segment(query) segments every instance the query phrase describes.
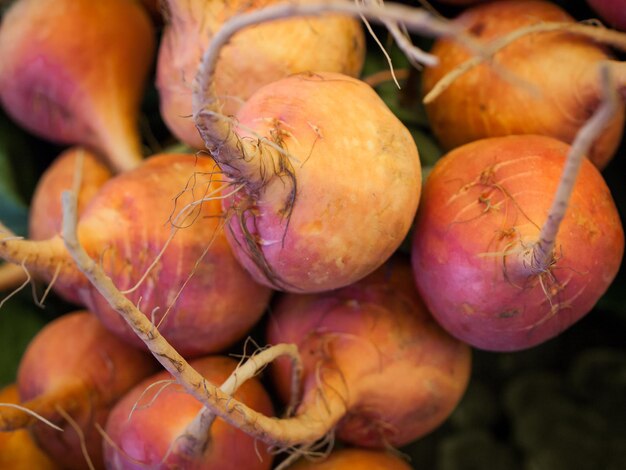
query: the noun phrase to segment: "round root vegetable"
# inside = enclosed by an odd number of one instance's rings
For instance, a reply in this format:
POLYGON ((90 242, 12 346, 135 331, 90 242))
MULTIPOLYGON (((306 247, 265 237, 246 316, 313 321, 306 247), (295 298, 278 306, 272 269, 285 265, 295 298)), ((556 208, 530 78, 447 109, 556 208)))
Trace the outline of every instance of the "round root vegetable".
MULTIPOLYGON (((79 235, 89 252, 99 260, 120 289, 127 289, 130 298, 141 306, 163 334, 185 355, 197 355, 224 349, 244 335, 263 313, 271 294, 270 290, 255 283, 234 258, 224 235, 224 219, 218 194, 222 187, 221 176, 211 158, 168 154, 152 157, 136 169, 117 176, 107 182, 93 198, 81 216, 79 235)), ((70 290, 103 321, 106 327, 133 344, 142 344, 129 327, 96 291, 76 267, 59 235, 43 241, 0 239, 0 255, 50 280, 63 291, 70 290)))
POLYGON ((557 212, 551 205, 570 147, 562 142, 544 136, 511 136, 481 140, 455 149, 438 162, 427 180, 414 234, 412 255, 416 283, 429 309, 441 325, 458 338, 478 348, 502 351, 518 350, 536 345, 557 335, 588 312, 608 287, 618 271, 624 251, 624 235, 619 216, 608 188, 599 172, 587 159, 583 160, 568 203, 562 201, 557 212), (557 235, 547 235, 546 230, 559 216, 563 216, 557 235))
MULTIPOLYGON (((29 216, 29 238, 33 240, 46 240, 59 235, 61 230, 62 211, 61 204, 61 193, 78 184, 78 210, 80 214, 99 190, 112 176, 108 168, 98 160, 96 155, 84 148, 74 147, 60 154, 46 170, 39 180, 31 201, 29 216)), ((77 304, 81 303, 76 287, 71 284, 55 284, 56 292, 67 300, 77 304)))
MULTIPOLYGON (((29 216, 29 237, 33 240, 43 240, 51 238, 60 233, 62 216, 61 199, 61 192, 77 186, 78 196, 78 210, 80 214, 104 183, 113 176, 105 165, 99 161, 96 155, 84 148, 76 147, 67 150, 58 156, 52 164, 48 167, 39 180, 31 201, 29 216)), ((29 274, 23 266, 7 263, 0 267, 0 291, 14 289, 29 280, 29 274)), ((56 285, 57 293, 67 300, 77 304, 81 303, 74 285, 56 285)))
MULTIPOLYGON (((598 105, 602 97, 601 81, 598 74, 598 63, 610 60, 610 56, 593 39, 611 41, 614 35, 607 39, 607 32, 590 26, 574 29, 574 20, 556 5, 543 1, 508 0, 479 5, 463 12, 454 22, 484 44, 497 46, 493 64, 479 65, 467 71, 462 67, 470 62, 473 54, 459 41, 444 39, 437 41, 431 52, 441 60, 438 66, 423 70, 423 85, 427 113, 434 133, 444 148, 450 149, 481 138, 520 134, 535 134, 546 135, 570 143, 598 105), (527 34, 504 46, 504 37, 514 38, 517 30, 524 27, 537 27, 549 22, 558 26, 558 31, 527 34), (591 37, 569 33, 581 31, 591 37), (465 71, 462 75, 452 75, 457 71, 465 71)), ((616 151, 624 130, 624 103, 587 155, 601 169, 606 166, 616 151)), ((626 97, 626 63, 610 61, 623 97, 626 97)), ((621 35, 620 44, 624 48, 625 36, 621 35)))
POLYGON ((412 467, 398 456, 390 453, 365 449, 351 448, 345 448, 331 453, 327 458, 321 459, 316 459, 311 461, 301 460, 289 468, 292 470, 411 470, 412 467))
MULTIPOLYGON (((271 468, 272 456, 251 437, 219 419, 211 424, 205 445, 197 453, 185 452, 185 446, 178 445, 185 439, 186 430, 202 408, 202 404, 184 390, 169 373, 164 371, 143 381, 132 389, 112 410, 105 429, 106 439, 104 449, 107 468, 141 470, 146 468, 161 469, 178 468, 212 470, 266 470, 271 468)), ((234 395, 236 399, 267 415, 274 414, 269 396, 256 378, 245 382, 234 395)), ((223 382, 237 365, 232 359, 221 357, 205 357, 191 362, 192 366, 211 382, 223 382)))
POLYGON ((30 343, 20 362, 17 381, 22 406, 62 427, 62 432, 20 410, 0 407, 0 430, 9 431, 29 426, 39 445, 60 464, 67 468, 80 469, 86 468, 86 457, 81 449, 84 444, 86 454, 97 468, 102 468, 102 438, 95 425, 103 426, 112 405, 133 386, 145 377, 154 372, 156 364, 152 357, 127 345, 103 328, 95 316, 85 311, 64 315, 45 326, 30 343))
MULTIPOLYGON (((244 102, 258 89, 264 85, 297 72, 312 71, 337 72, 356 77, 361 71, 365 49, 363 31, 358 21, 348 17, 335 15, 318 18, 295 18, 247 29, 234 37, 221 52, 214 79, 215 93, 221 100, 221 112, 226 116, 234 115, 244 102)), ((166 0, 168 18, 159 51, 156 83, 159 91, 161 113, 170 130, 182 141, 194 148, 204 148, 204 143, 197 130, 192 115, 192 97, 193 79, 200 62, 202 51, 225 21, 239 13, 260 8, 280 2, 280 0, 231 1, 227 2, 198 0, 166 0)), ((315 0, 303 0, 309 3, 315 0)))
MULTIPOLYGON (((430 432, 442 423, 454 409, 466 388, 470 373, 470 348, 448 335, 432 318, 423 305, 415 289, 410 266, 407 260, 398 258, 392 260, 377 271, 358 283, 332 292, 310 295, 284 294, 274 307, 267 335, 268 343, 295 343, 302 355, 303 369, 303 393, 296 414, 308 414, 308 409, 320 407, 329 410, 324 418, 327 433, 334 429, 338 438, 356 445, 372 447, 401 446, 430 432)), ((279 394, 290 392, 289 368, 279 359, 271 366, 279 394)))
POLYGON ((231 182, 242 189, 226 201, 231 213, 228 235, 237 257, 257 281, 280 290, 295 292, 317 292, 349 285, 370 273, 383 263, 399 245, 410 227, 419 200, 421 172, 417 149, 408 131, 370 87, 360 81, 336 73, 309 73, 297 74, 267 85, 257 91, 238 111, 235 125, 220 114, 220 102, 213 79, 217 57, 222 46, 241 28, 264 21, 296 15, 316 15, 330 10, 401 22, 408 28, 421 29, 433 34, 454 34, 447 24, 412 9, 396 5, 360 7, 342 1, 323 5, 278 5, 237 17, 225 23, 205 52, 194 92, 194 117, 205 144, 231 182))
POLYGON ((61 230, 62 215, 61 198, 62 192, 70 189, 78 183, 78 210, 80 215, 101 188, 113 175, 110 171, 98 158, 93 152, 81 147, 74 147, 65 151, 58 156, 40 177, 31 200, 29 215, 29 238, 35 240, 44 240, 58 235, 61 230))
POLYGON ((146 13, 137 2, 129 0, 17 0, 4 16, 0 29, 0 101, 9 115, 28 130, 42 137, 56 142, 85 145, 101 153, 115 170, 122 171, 135 166, 141 161, 141 144, 137 128, 140 101, 143 95, 144 83, 152 63, 155 44, 153 27, 146 13))
MULTIPOLYGON (((100 266, 85 251, 78 240, 76 230, 76 199, 73 193, 65 193, 64 198, 64 213, 63 236, 66 245, 77 265, 98 291, 120 315, 146 345, 155 357, 184 387, 186 391, 202 403, 207 410, 248 434, 269 444, 286 447, 301 445, 309 447, 332 429, 337 422, 347 412, 344 399, 325 401, 323 406, 301 407, 299 413, 293 417, 278 420, 259 413, 235 399, 205 378, 189 364, 153 326, 146 316, 118 290, 100 266)), ((409 306, 411 313, 407 323, 415 322, 422 326, 418 336, 424 351, 436 350, 438 354, 420 355, 421 359, 435 365, 430 369, 419 371, 430 377, 428 390, 422 390, 427 395, 436 393, 441 407, 453 406, 452 402, 457 401, 468 380, 470 363, 469 348, 445 334, 432 319, 421 317, 409 306)), ((435 424, 440 416, 441 408, 419 409, 415 414, 420 422, 418 426, 409 423, 406 428, 425 430, 429 424, 435 424)), ((416 337, 407 343, 401 343, 401 350, 418 349, 416 337)), ((393 291, 389 297, 401 303, 407 298, 393 291)), ((405 276, 399 283, 405 286, 412 285, 412 281, 405 276)), ((403 362, 394 360, 390 366, 391 373, 403 362)), ((414 364, 410 364, 409 375, 414 376, 414 364)), ((393 326, 398 324, 397 318, 389 318, 393 326)), ((402 339, 406 337, 402 330, 396 330, 402 339)), ((379 389, 380 382, 376 382, 373 389, 379 389)), ((381 357, 377 357, 375 362, 379 365, 381 357)), ((388 338, 380 340, 384 345, 388 338)), ((374 333, 370 325, 369 332, 374 333)), ((407 375, 407 370, 400 374, 407 375)))
POLYGON ((220 163, 235 184, 246 185, 227 202, 230 213, 228 236, 236 256, 257 281, 277 289, 299 292, 315 292, 340 287, 360 279, 382 264, 398 247, 408 232, 417 208, 421 187, 421 169, 417 149, 408 131, 392 114, 371 88, 355 79, 326 73, 313 75, 296 75, 264 87, 251 98, 238 114, 239 126, 237 135, 241 142, 254 142, 253 132, 263 135, 286 151, 288 155, 279 154, 271 147, 262 145, 253 160, 224 161, 220 152, 220 163))
MULTIPOLYGON (((0 432, 0 468, 7 469, 26 469, 49 470, 61 470, 61 466, 57 465, 52 459, 39 448, 29 433, 25 428, 11 432, 0 432)), ((19 404, 19 394, 15 383, 0 389, 0 414, 6 404, 19 404)))
MULTIPOLYGON (((29 217, 29 237, 34 240, 45 240, 59 234, 61 230, 62 211, 61 202, 61 193, 76 186, 78 193, 78 209, 80 213, 101 187, 112 175, 105 165, 99 161, 93 153, 83 148, 76 147, 66 150, 48 167, 39 180, 31 201, 29 217)), ((7 263, 0 266, 0 291, 13 289, 29 281, 29 274, 24 266, 7 263)), ((81 303, 73 285, 65 286, 61 285, 57 287, 58 293, 66 299, 75 303, 81 303)))
POLYGON ((611 26, 622 31, 626 31, 626 1, 622 0, 587 0, 587 2, 592 9, 601 16, 601 18, 611 26))

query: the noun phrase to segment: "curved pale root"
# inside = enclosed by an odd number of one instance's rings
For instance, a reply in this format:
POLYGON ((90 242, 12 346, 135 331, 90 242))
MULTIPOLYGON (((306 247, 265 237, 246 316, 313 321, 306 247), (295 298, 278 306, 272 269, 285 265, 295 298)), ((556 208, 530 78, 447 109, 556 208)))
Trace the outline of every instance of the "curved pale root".
POLYGON ((14 290, 28 280, 28 275, 24 268, 21 265, 9 262, 0 265, 0 292, 14 290))
POLYGON ((313 407, 305 413, 292 418, 278 419, 269 417, 255 411, 225 393, 216 385, 208 381, 200 374, 173 348, 144 314, 120 292, 98 264, 90 258, 77 239, 76 230, 77 219, 76 198, 75 193, 67 192, 63 194, 63 238, 70 253, 79 268, 110 305, 114 309, 119 313, 167 371, 171 373, 186 390, 206 407, 225 421, 258 439, 271 445, 289 446, 313 442, 328 433, 346 412, 346 407, 342 397, 336 394, 326 396, 325 406, 313 407))
POLYGON ((216 33, 204 53, 195 80, 193 95, 193 117, 208 150, 221 165, 238 169, 246 181, 255 182, 254 171, 260 163, 260 155, 270 152, 274 158, 278 150, 265 140, 256 141, 241 140, 231 128, 230 121, 221 115, 221 105, 216 93, 213 77, 220 50, 231 39, 233 35, 244 28, 261 23, 296 16, 315 16, 331 12, 357 16, 388 25, 400 23, 408 30, 435 37, 454 37, 468 45, 476 54, 483 56, 482 49, 472 38, 450 22, 433 16, 425 10, 398 4, 388 3, 383 6, 374 2, 366 4, 357 4, 341 1, 330 1, 317 4, 296 4, 286 3, 256 10, 250 13, 238 15, 226 21, 216 33))
MULTIPOLYGON (((288 356, 292 363, 292 397, 290 408, 294 406, 299 391, 303 368, 302 361, 297 348, 295 344, 279 344, 262 349, 255 353, 235 369, 219 388, 225 394, 232 395, 247 381, 255 376, 270 363, 280 356, 288 356)), ((177 439, 174 453, 192 455, 196 455, 202 452, 210 438, 210 429, 216 417, 215 413, 208 408, 204 407, 182 433, 183 439, 177 439)))
POLYGON ((81 282, 82 275, 76 268, 70 255, 64 245, 62 238, 58 236, 45 240, 29 240, 16 236, 5 226, 0 221, 0 258, 19 267, 26 277, 26 271, 49 279, 54 276, 58 282, 69 285, 75 282, 81 282))
POLYGON ((594 142, 611 121, 617 112, 619 100, 616 86, 612 72, 612 67, 610 63, 600 63, 601 86, 604 93, 602 102, 593 115, 578 132, 569 150, 561 178, 545 223, 542 227, 539 237, 539 241, 535 244, 532 251, 531 270, 536 274, 547 271, 555 258, 554 252, 557 234, 561 223, 565 215, 570 197, 573 191, 579 170, 585 158, 594 142))
MULTIPOLYGON (((426 104, 431 103, 455 82, 461 76, 483 62, 493 58, 496 53, 521 38, 531 34, 550 32, 566 32, 586 37, 603 44, 609 45, 626 52, 626 33, 616 31, 588 24, 553 22, 541 22, 515 30, 504 36, 484 45, 484 52, 465 61, 441 78, 422 100, 426 104)), ((621 78, 616 81, 622 84, 622 93, 626 95, 626 71, 620 71, 621 78)))
POLYGON ((66 411, 71 412, 76 408, 81 407, 85 399, 85 386, 79 383, 74 384, 63 387, 44 394, 30 401, 20 404, 21 409, 17 407, 0 407, 0 432, 9 432, 25 428, 39 421, 47 420, 53 423, 63 420, 58 411, 58 407, 62 406, 66 411))

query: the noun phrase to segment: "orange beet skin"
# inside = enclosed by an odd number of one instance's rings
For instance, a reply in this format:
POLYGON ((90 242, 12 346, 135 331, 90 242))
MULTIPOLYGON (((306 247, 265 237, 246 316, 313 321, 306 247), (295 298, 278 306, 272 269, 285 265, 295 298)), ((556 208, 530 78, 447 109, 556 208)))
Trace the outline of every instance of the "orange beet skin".
POLYGON ((14 3, 4 16, 0 28, 0 101, 6 112, 22 126, 41 137, 58 143, 86 145, 101 154, 115 171, 120 171, 135 167, 141 160, 142 152, 138 127, 139 107, 155 48, 154 30, 148 15, 138 3, 130 0, 19 0, 14 3))

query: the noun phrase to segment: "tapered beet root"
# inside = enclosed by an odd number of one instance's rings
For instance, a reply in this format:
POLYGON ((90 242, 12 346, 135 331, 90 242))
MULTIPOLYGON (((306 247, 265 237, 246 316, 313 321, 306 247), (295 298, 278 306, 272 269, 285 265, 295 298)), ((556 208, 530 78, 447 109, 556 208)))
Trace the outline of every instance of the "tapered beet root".
POLYGON ((4 16, 0 29, 0 101, 7 113, 28 130, 54 142, 85 145, 101 153, 115 170, 126 170, 137 165, 141 160, 141 143, 137 127, 139 114, 139 107, 155 48, 154 31, 147 14, 137 2, 130 0, 18 0, 4 16))
POLYGON ((87 453, 97 468, 102 468, 102 438, 96 427, 96 423, 103 427, 112 405, 133 386, 156 369, 156 363, 152 357, 125 344, 105 329, 93 315, 87 312, 75 312, 61 317, 50 323, 39 332, 29 345, 20 362, 17 381, 21 403, 26 407, 63 428, 63 433, 21 411, 0 408, 0 425, 3 430, 11 430, 29 426, 38 443, 54 460, 66 468, 83 469, 87 466, 81 447, 81 440, 71 422, 65 420, 68 414, 83 433, 87 453))
MULTIPOLYGON (((513 42, 494 55, 494 64, 482 64, 456 78, 453 83, 426 107, 433 132, 446 150, 481 138, 521 134, 542 134, 571 143, 580 127, 586 122, 603 97, 597 64, 611 59, 605 49, 590 39, 564 31, 529 34, 513 42)), ((574 24, 573 18, 555 4, 544 1, 528 0, 506 0, 479 5, 465 11, 455 20, 456 24, 471 33, 482 43, 494 41, 519 28, 543 22, 560 22, 574 24)), ((423 94, 429 93, 443 76, 473 56, 465 46, 452 40, 443 39, 437 41, 431 52, 440 58, 440 65, 423 70, 423 94)), ((613 156, 618 146, 624 130, 624 104, 592 148, 589 157, 599 168, 604 168, 613 156)), ((615 60, 612 64, 623 96, 626 96, 626 65, 615 60)))
POLYGON ((547 217, 569 149, 568 145, 551 138, 539 136, 511 136, 481 140, 458 148, 439 161, 428 178, 414 233, 412 252, 414 272, 418 288, 433 316, 453 335, 478 348, 503 351, 518 350, 539 344, 557 335, 590 311, 615 277, 624 252, 624 233, 614 201, 600 173, 588 160, 584 160, 547 265, 537 265, 536 258, 540 231, 547 217))
MULTIPOLYGON (((215 92, 222 102, 222 114, 232 116, 253 93, 264 85, 298 72, 337 72, 356 77, 360 73, 364 58, 365 49, 363 31, 357 19, 339 15, 329 15, 318 18, 292 18, 279 22, 249 28, 235 36, 221 52, 215 75, 215 92)), ((204 148, 204 143, 197 130, 192 115, 192 100, 193 80, 199 65, 202 52, 215 34, 226 20, 240 13, 280 3, 279 0, 230 1, 226 2, 197 0, 166 0, 168 18, 159 52, 157 75, 157 86, 159 90, 161 113, 170 130, 182 141, 195 148, 204 148)))
MULTIPOLYGON (((93 258, 99 260, 121 290, 139 286, 127 295, 154 320, 162 334, 184 355, 197 355, 223 349, 244 335, 262 314, 272 291, 255 283, 235 259, 224 235, 224 216, 218 196, 224 184, 212 158, 180 154, 165 154, 150 158, 138 168, 109 180, 93 198, 80 219, 79 237, 93 258), (211 200, 200 202, 205 195, 211 200)), ((109 329, 133 344, 144 346, 142 342, 78 270, 59 236, 43 241, 0 239, 0 255, 18 263, 24 262, 29 269, 48 279, 53 279, 62 290, 73 289, 79 300, 98 316, 109 329)))
MULTIPOLYGON (((466 345, 454 339, 441 329, 424 307, 414 287, 410 265, 406 259, 394 258, 374 273, 354 285, 330 292, 312 295, 284 294, 273 308, 267 336, 270 343, 295 343, 301 352, 304 368, 302 398, 296 416, 318 407, 326 410, 327 430, 336 429, 336 436, 355 445, 371 447, 400 446, 428 433, 443 422, 455 407, 466 388, 470 372, 470 350, 466 345)), ((290 371, 287 363, 279 360, 272 369, 280 396, 286 399, 290 391, 290 371)))
MULTIPOLYGON (((211 426, 208 444, 200 454, 186 455, 175 445, 184 438, 183 432, 201 410, 201 403, 186 393, 180 385, 176 384, 169 373, 162 372, 145 380, 133 388, 112 410, 106 426, 106 432, 109 439, 105 444, 105 456, 108 468, 142 470, 146 468, 163 469, 177 468, 211 470, 267 470, 271 468, 272 456, 268 454, 264 445, 218 418, 211 426), (171 384, 162 383, 169 380, 171 384)), ((216 356, 193 360, 190 364, 209 380, 215 383, 222 383, 235 368, 237 362, 228 358, 216 356)), ((233 396, 257 411, 272 416, 273 410, 269 396, 256 378, 243 384, 233 396)))

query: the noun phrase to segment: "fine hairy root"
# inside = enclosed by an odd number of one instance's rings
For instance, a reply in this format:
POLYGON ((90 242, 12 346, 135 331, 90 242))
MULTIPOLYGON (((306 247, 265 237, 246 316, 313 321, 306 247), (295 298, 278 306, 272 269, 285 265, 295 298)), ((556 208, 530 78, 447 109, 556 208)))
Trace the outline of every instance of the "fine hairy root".
POLYGON ((11 417, 5 416, 8 414, 12 414, 16 416, 26 416, 26 421, 31 422, 40 421, 54 429, 63 432, 63 429, 58 426, 35 411, 34 411, 27 406, 10 403, 0 403, 0 429, 4 432, 8 432, 22 428, 26 426, 20 423, 17 424, 11 421, 11 417), (11 410, 7 414, 6 410, 11 410), (5 411, 1 409, 5 407, 5 411), (14 411, 18 413, 10 413, 14 411))
MULTIPOLYGON (((383 7, 381 3, 369 1, 365 5, 339 1, 332 1, 318 4, 279 4, 234 17, 226 22, 214 36, 209 46, 204 52, 197 75, 193 97, 193 116, 208 149, 215 157, 224 171, 242 167, 241 161, 248 164, 270 158, 278 162, 274 150, 263 141, 240 140, 228 123, 219 118, 220 110, 219 100, 215 92, 214 77, 218 56, 223 46, 228 43, 234 34, 246 27, 269 21, 295 16, 315 16, 331 12, 357 16, 390 25, 395 32, 399 23, 408 30, 437 37, 450 36, 461 40, 482 57, 482 50, 473 39, 445 20, 437 19, 424 10, 390 3, 383 7)), ((258 178, 254 173, 241 175, 239 170, 235 175, 244 176, 253 186, 258 178)))
POLYGON ((90 456, 87 447, 85 435, 79 424, 61 407, 57 405, 56 408, 57 411, 60 415, 71 427, 77 435, 80 443, 80 448, 85 460, 85 462, 89 470, 96 470, 96 469, 90 456))
MULTIPOLYGON (((302 362, 296 346, 292 344, 279 344, 274 346, 269 346, 255 352, 235 369, 219 388, 225 394, 232 395, 248 380, 256 376, 270 363, 280 356, 288 356, 292 363, 293 377, 292 381, 293 389, 296 393, 300 390, 300 384, 303 368, 302 362)), ((207 448, 210 438, 210 429, 216 417, 215 413, 204 407, 186 428, 173 445, 173 452, 179 454, 198 455, 207 448)))
POLYGON ((550 268, 554 263, 554 252, 556 237, 567 208, 581 164, 588 153, 593 143, 609 123, 617 111, 619 100, 611 69, 609 65, 602 63, 600 69, 602 88, 604 95, 602 102, 593 115, 578 132, 568 154, 564 169, 546 221, 542 227, 538 242, 534 246, 530 263, 531 271, 535 274, 543 272, 550 268))
POLYGON ((16 265, 12 263, 8 263, 0 266, 0 279, 0 291, 13 289, 9 294, 0 299, 0 310, 6 302, 25 288, 31 282, 31 278, 30 274, 24 265, 16 265))
POLYGON ((21 285, 30 277, 23 267, 18 264, 10 263, 5 263, 0 265, 0 292, 14 289, 21 285))
POLYGON ((327 434, 346 412, 345 405, 341 400, 329 398, 326 409, 311 409, 306 413, 292 418, 274 419, 257 412, 223 392, 219 387, 208 381, 191 366, 167 341, 147 317, 119 291, 97 262, 89 257, 77 239, 76 230, 76 195, 67 191, 63 196, 63 238, 67 247, 78 267, 106 300, 125 320, 154 356, 167 371, 171 373, 186 390, 212 412, 227 422, 261 441, 274 445, 297 445, 314 441, 327 434))

